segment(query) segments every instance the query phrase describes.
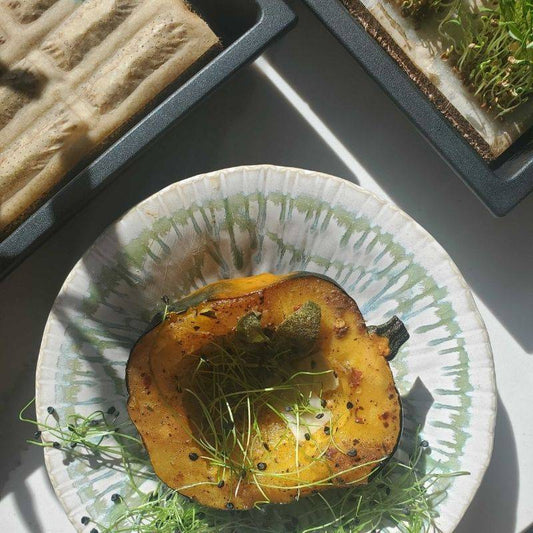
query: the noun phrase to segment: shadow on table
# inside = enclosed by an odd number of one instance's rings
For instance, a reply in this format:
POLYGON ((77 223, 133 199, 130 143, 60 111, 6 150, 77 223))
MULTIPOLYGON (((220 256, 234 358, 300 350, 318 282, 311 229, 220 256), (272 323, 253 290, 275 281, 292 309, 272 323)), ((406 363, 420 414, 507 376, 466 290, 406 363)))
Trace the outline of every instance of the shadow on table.
POLYGON ((14 494, 19 512, 28 526, 28 531, 35 533, 44 533, 45 530, 39 520, 34 507, 34 500, 40 496, 32 490, 31 485, 27 479, 35 469, 36 471, 42 464, 43 458, 41 449, 35 448, 24 454, 24 461, 17 473, 22 474, 17 481, 17 489, 14 494))
MULTIPOLYGON (((449 168, 438 157, 410 123, 312 13, 299 2, 292 0, 291 5, 299 15, 299 25, 284 39, 283 46, 272 47, 266 55, 269 61, 302 99, 311 102, 313 112, 331 129, 353 156, 395 202, 430 232, 446 249, 476 293, 526 351, 533 354, 533 331, 531 319, 531 271, 533 267, 533 247, 531 243, 531 229, 533 225, 533 194, 506 217, 499 219, 493 217, 449 168), (303 46, 302 33, 307 37, 303 46)), ((351 179, 353 170, 345 165, 340 174, 351 179)), ((302 153, 302 164, 309 165, 302 153)), ((335 166, 325 170, 336 173, 335 166)), ((324 163, 316 169, 324 169, 324 163)))
POLYGON ((478 491, 455 533, 471 533, 475 531, 481 531, 485 533, 511 533, 515 531, 516 523, 516 515, 519 487, 519 477, 517 451, 514 435, 506 409, 498 395, 498 409, 496 421, 494 446, 491 461, 478 491))

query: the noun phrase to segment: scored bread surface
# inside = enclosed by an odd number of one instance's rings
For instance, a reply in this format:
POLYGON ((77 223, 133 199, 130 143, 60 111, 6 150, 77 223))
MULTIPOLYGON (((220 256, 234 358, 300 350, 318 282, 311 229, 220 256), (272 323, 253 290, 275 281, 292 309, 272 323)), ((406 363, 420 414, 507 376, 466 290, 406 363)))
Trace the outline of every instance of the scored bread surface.
POLYGON ((189 9, 182 0, 38 0, 0 0, 0 235, 10 229, 27 214, 73 166, 93 151, 121 126, 147 106, 156 95, 219 45, 219 40, 203 20, 189 9))

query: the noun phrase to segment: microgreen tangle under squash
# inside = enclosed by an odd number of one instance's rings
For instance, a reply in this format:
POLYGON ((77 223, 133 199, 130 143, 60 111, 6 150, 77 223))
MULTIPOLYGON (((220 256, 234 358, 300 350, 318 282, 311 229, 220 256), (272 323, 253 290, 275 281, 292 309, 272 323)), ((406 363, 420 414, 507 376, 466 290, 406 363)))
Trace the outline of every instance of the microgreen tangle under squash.
POLYGON ((105 524, 86 516, 79 517, 102 533, 171 533, 260 532, 271 533, 289 531, 300 533, 322 532, 351 533, 367 532, 389 526, 397 526, 400 531, 413 533, 434 531, 434 520, 438 515, 435 507, 447 494, 441 486, 442 480, 466 474, 462 472, 444 474, 434 471, 424 472, 425 455, 429 450, 427 442, 417 440, 408 462, 391 459, 368 484, 344 489, 335 489, 308 497, 287 505, 263 505, 254 510, 229 512, 211 509, 192 502, 159 482, 151 470, 147 456, 139 439, 131 434, 131 423, 118 423, 116 411, 109 413, 100 410, 85 416, 76 414, 61 418, 59 413, 49 414, 41 424, 27 417, 24 412, 33 404, 33 400, 19 413, 20 420, 35 425, 43 434, 27 442, 42 447, 54 447, 53 453, 63 453, 73 460, 89 462, 95 458, 106 467, 123 471, 126 477, 122 495, 115 493, 109 498, 109 505, 114 507, 114 521, 105 524), (153 480, 149 489, 145 489, 147 478, 153 480))

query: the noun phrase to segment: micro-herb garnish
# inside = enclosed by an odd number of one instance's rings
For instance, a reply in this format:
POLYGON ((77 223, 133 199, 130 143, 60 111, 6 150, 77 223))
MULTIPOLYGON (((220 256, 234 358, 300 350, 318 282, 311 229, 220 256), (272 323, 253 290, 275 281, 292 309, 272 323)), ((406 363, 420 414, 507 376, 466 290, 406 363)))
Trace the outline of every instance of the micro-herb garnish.
POLYGON ((499 117, 512 111, 529 99, 533 93, 533 3, 529 0, 499 0, 499 2, 478 9, 462 2, 457 3, 446 15, 441 26, 441 31, 450 44, 447 54, 453 62, 464 82, 480 100, 483 106, 495 111, 499 117))
POLYGON ((132 428, 131 422, 122 423, 98 410, 88 416, 70 415, 64 419, 48 416, 41 424, 28 418, 23 414, 32 405, 33 399, 20 413, 20 420, 36 425, 43 433, 43 441, 29 439, 29 443, 44 447, 51 447, 53 442, 59 442, 62 448, 54 453, 64 453, 73 458, 70 443, 77 442, 75 456, 78 460, 92 463, 96 458, 109 468, 124 470, 128 476, 120 491, 109 496, 109 503, 114 509, 112 522, 104 525, 85 515, 79 516, 83 524, 91 524, 101 533, 175 533, 229 533, 235 531, 246 533, 258 532, 279 533, 290 530, 296 533, 326 532, 345 533, 360 533, 396 524, 402 532, 433 532, 433 523, 437 515, 435 507, 445 496, 443 485, 446 479, 466 474, 462 471, 451 474, 424 473, 425 456, 428 451, 428 442, 418 440, 410 458, 406 463, 391 459, 370 483, 345 489, 336 489, 312 495, 289 505, 268 505, 258 509, 230 513, 201 506, 162 484, 155 476, 139 439, 126 435, 132 428), (91 425, 90 420, 100 420, 97 427, 91 425), (146 478, 153 480, 147 490, 146 478))
MULTIPOLYGON (((316 340, 320 323, 320 308, 310 301, 292 314, 276 331, 268 332, 261 328, 258 314, 253 312, 246 315, 237 324, 236 335, 221 344, 213 344, 202 352, 197 365, 189 379, 189 386, 182 391, 200 414, 190 419, 195 430, 191 436, 205 452, 204 458, 219 469, 221 478, 245 479, 248 474, 259 489, 273 485, 269 473, 265 474, 266 466, 264 462, 255 463, 252 450, 263 447, 260 418, 266 414, 273 415, 283 421, 287 429, 277 445, 292 438, 291 424, 309 429, 302 420, 305 414, 322 418, 322 401, 312 402, 320 394, 322 378, 333 372, 329 370, 305 371, 290 364, 306 356, 316 340), (305 336, 300 339, 298 321, 305 321, 308 325, 305 336)), ((286 472, 283 477, 291 480, 296 477, 297 464, 295 470, 286 472)), ((239 493, 239 485, 234 494, 239 493)))
POLYGON ((479 100, 482 106, 495 112, 500 117, 509 113, 527 101, 533 94, 533 2, 529 0, 501 0, 485 3, 480 7, 468 0, 406 0, 400 3, 402 14, 413 18, 419 22, 423 19, 433 17, 440 22, 439 31, 445 50, 442 58, 449 59, 465 84, 479 100))

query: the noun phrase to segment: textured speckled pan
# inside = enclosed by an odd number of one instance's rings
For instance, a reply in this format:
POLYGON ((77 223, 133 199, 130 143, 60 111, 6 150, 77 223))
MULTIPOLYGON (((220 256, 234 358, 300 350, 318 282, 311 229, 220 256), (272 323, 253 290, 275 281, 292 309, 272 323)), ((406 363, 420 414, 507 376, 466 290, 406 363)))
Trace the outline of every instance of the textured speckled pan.
MULTIPOLYGON (((70 273, 52 309, 43 337, 36 378, 36 407, 39 420, 46 416, 46 406, 53 405, 61 418, 74 411, 85 413, 115 405, 126 421, 124 371, 130 347, 147 326, 152 315, 161 308, 161 295, 177 298, 216 279, 270 272, 282 273, 303 269, 326 274, 337 281, 356 299, 368 323, 381 322, 396 313, 405 323, 412 337, 392 363, 397 386, 404 399, 405 427, 401 448, 408 448, 417 424, 432 447, 426 466, 442 473, 467 470, 471 475, 449 480, 447 496, 438 504, 438 525, 444 533, 454 530, 478 487, 490 459, 494 429, 496 398, 491 349, 485 328, 466 283, 444 250, 430 235, 399 209, 349 182, 315 172, 269 166, 238 167, 203 175, 171 185, 135 207, 110 227, 97 240, 70 273)), ((73 524, 81 531, 80 517, 87 514, 106 524, 116 511, 109 498, 113 492, 127 494, 125 473, 107 468, 94 469, 79 461, 64 463, 63 451, 45 448, 45 460, 54 488, 73 524)))

